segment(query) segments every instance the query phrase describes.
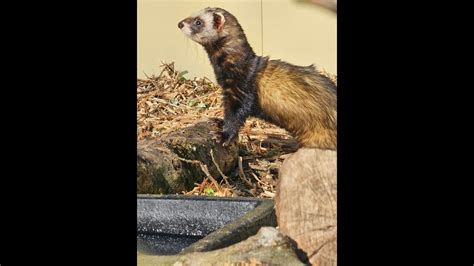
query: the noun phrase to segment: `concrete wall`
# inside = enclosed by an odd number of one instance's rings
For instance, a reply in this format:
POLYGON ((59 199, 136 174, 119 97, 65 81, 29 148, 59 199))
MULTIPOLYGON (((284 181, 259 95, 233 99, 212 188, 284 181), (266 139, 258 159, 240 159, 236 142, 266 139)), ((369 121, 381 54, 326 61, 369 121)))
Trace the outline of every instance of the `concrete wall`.
POLYGON ((174 0, 138 0, 138 48, 137 77, 144 78, 144 72, 149 75, 158 73, 162 61, 170 62, 174 61, 177 68, 189 72, 185 77, 206 76, 212 80, 216 80, 204 49, 198 44, 186 38, 177 27, 178 22, 196 11, 206 7, 221 7, 234 14, 242 26, 252 47, 258 55, 262 54, 262 39, 261 23, 263 22, 263 54, 269 56, 273 59, 280 59, 298 65, 309 65, 313 63, 329 72, 336 74, 337 46, 337 16, 329 11, 313 5, 300 3, 294 0, 262 0, 263 8, 263 20, 261 14, 261 0, 206 1, 202 0, 174 0))

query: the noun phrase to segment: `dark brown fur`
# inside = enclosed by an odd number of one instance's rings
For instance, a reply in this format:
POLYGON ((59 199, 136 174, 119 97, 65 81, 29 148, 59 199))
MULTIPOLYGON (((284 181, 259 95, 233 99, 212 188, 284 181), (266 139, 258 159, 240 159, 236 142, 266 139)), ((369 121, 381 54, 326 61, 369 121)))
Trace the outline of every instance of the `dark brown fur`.
POLYGON ((249 116, 258 117, 284 128, 297 138, 301 146, 336 150, 337 144, 337 89, 335 83, 317 71, 312 65, 307 67, 297 66, 278 60, 270 60, 266 57, 257 56, 249 44, 243 30, 235 17, 223 9, 217 8, 208 8, 205 12, 219 12, 224 15, 225 21, 222 27, 218 17, 214 16, 213 28, 221 27, 223 31, 215 41, 201 43, 207 52, 219 84, 223 88, 224 111, 224 122, 221 134, 221 138, 224 145, 228 144, 233 138, 237 137, 240 128, 249 116))

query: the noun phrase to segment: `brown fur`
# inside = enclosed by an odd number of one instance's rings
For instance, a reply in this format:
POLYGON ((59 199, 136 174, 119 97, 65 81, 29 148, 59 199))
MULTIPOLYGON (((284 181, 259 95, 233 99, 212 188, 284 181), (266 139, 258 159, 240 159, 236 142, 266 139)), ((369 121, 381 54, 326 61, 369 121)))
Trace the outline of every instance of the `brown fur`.
POLYGON ((301 146, 310 147, 322 148, 335 150, 337 146, 337 97, 334 83, 326 77, 317 72, 313 67, 301 67, 295 66, 276 60, 270 60, 267 66, 264 70, 257 74, 257 90, 259 105, 268 120, 279 126, 284 128, 297 138, 301 146))

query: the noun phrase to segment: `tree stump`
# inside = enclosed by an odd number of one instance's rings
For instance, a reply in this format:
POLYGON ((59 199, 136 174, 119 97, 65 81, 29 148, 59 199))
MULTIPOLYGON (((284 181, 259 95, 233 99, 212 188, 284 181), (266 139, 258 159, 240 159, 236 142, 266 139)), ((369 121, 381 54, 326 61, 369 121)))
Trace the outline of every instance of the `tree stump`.
POLYGON ((180 129, 158 139, 146 139, 139 142, 137 148, 137 194, 168 194, 191 190, 195 183, 201 182, 206 175, 202 170, 199 163, 189 161, 199 161, 206 165, 210 175, 217 179, 219 175, 216 165, 217 164, 224 173, 228 173, 237 166, 238 150, 237 139, 227 147, 223 147, 215 142, 212 138, 210 130, 219 130, 206 122, 200 122, 192 126, 180 129), (211 149, 216 163, 214 163, 210 154, 211 149))
POLYGON ((336 242, 337 236, 337 151, 302 148, 285 160, 280 169, 276 198, 276 214, 280 231, 294 240, 305 254, 312 265, 337 265, 337 250, 336 242))

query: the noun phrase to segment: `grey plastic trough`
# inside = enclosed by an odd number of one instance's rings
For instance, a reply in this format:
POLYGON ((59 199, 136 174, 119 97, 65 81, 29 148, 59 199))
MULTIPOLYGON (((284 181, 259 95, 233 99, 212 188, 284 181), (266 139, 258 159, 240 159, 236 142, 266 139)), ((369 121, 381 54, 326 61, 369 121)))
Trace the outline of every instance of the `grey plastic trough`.
POLYGON ((233 198, 169 195, 162 196, 152 195, 137 195, 137 248, 139 252, 151 255, 169 255, 197 251, 208 251, 229 246, 255 234, 263 226, 276 226, 273 200, 267 199, 243 198, 233 198))

